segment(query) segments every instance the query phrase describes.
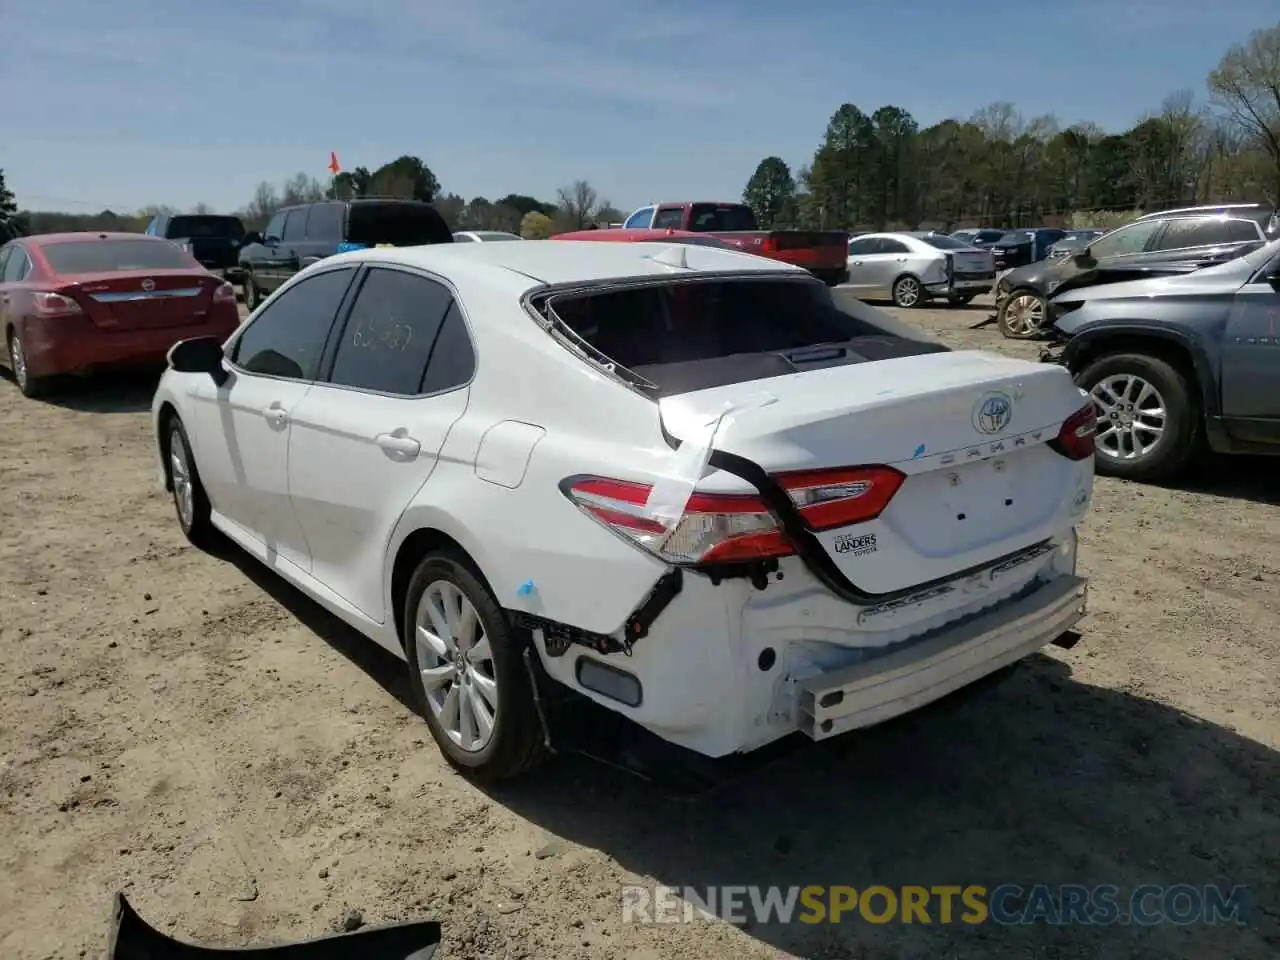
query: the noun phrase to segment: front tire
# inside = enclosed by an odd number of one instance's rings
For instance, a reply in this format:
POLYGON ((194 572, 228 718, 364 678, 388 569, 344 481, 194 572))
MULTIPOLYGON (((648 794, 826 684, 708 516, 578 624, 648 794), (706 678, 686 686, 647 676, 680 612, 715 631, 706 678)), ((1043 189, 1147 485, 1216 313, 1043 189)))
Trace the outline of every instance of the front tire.
POLYGON ((1044 298, 1034 291, 1026 288, 1015 289, 1002 303, 998 312, 998 324, 1000 332, 1005 338, 1020 340, 1031 339, 1039 334, 1044 322, 1046 306, 1044 298))
POLYGON ((181 420, 174 416, 170 423, 167 446, 168 469, 175 511, 183 534, 195 547, 207 549, 212 546, 216 537, 216 531, 211 522, 211 505, 198 473, 187 434, 181 420))
POLYGON ((892 299, 895 306, 906 309, 914 308, 920 306, 924 299, 923 292, 920 282, 917 278, 911 275, 904 275, 896 280, 891 290, 892 299))
POLYGON ((1090 394, 1098 414, 1095 465, 1099 474, 1143 481, 1170 479, 1185 469, 1203 446, 1203 424, 1193 386, 1185 375, 1164 360, 1143 354, 1116 353, 1093 360, 1076 378, 1076 384, 1090 394))
POLYGON ((488 588, 461 558, 446 551, 425 556, 410 579, 404 606, 404 641, 415 699, 444 758, 479 781, 491 783, 510 778, 530 770, 545 759, 543 732, 533 699, 533 689, 523 662, 521 640, 488 588))
POLYGON ((251 270, 246 269, 244 274, 243 285, 243 293, 242 298, 247 310, 252 313, 262 303, 262 295, 256 284, 251 270))

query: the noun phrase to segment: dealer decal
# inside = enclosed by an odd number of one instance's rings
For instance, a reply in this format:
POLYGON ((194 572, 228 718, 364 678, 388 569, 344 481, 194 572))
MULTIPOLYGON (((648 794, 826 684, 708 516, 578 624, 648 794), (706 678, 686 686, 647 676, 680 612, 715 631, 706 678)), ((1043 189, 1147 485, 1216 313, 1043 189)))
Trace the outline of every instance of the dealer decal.
POLYGON ((834 551, 839 554, 850 554, 854 556, 861 556, 877 552, 877 541, 876 534, 857 535, 845 534, 837 536, 834 542, 834 551))

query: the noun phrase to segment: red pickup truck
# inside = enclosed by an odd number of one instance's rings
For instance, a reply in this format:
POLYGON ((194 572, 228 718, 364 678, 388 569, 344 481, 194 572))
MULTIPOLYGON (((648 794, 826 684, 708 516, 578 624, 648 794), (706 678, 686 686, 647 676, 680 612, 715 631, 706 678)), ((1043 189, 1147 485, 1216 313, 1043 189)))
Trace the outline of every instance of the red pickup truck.
POLYGON ((745 204, 704 202, 668 202, 647 205, 635 211, 624 222, 625 229, 671 229, 707 234, 736 249, 803 267, 833 287, 847 280, 848 235, 841 231, 761 231, 752 209, 745 204))

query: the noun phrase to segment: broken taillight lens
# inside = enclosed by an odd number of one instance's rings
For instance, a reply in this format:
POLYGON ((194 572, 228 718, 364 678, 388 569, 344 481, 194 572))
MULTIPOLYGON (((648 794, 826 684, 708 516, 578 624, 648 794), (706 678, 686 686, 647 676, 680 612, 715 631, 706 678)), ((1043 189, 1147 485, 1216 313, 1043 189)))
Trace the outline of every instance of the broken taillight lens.
POLYGON ((1094 456, 1096 445, 1097 413, 1094 402, 1090 401, 1065 420, 1058 434, 1049 445, 1056 451, 1072 460, 1080 461, 1094 456))
MULTIPOLYGON (((651 485, 594 476, 570 478, 562 488, 571 501, 591 517, 630 541, 670 563, 688 565, 740 562, 792 555, 796 551, 770 510, 757 495, 694 492, 678 521, 668 523, 650 513, 646 505, 652 489, 651 485)), ((876 466, 782 473, 774 478, 788 494, 808 526, 816 531, 863 522, 879 516, 902 484, 904 475, 890 467, 876 466)))

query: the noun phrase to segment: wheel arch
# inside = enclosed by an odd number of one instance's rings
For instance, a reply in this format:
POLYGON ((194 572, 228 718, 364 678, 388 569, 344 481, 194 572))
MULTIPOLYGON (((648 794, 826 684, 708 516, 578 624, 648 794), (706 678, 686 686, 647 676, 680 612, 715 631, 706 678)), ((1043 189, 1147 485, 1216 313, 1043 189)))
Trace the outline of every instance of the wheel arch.
POLYGON ((157 410, 156 421, 157 447, 160 458, 165 490, 172 493, 173 483, 169 460, 169 438, 171 425, 181 419, 172 401, 165 399, 157 410))
POLYGON ((1129 352, 1146 354, 1165 361, 1187 377, 1195 394, 1200 398, 1202 415, 1217 415, 1219 405, 1215 379, 1209 359, 1191 337, 1165 327, 1127 327, 1120 329, 1105 329, 1080 333, 1068 343, 1062 361, 1074 378, 1094 361, 1108 355, 1129 352))
POLYGON ((925 297, 924 283, 918 273, 912 270, 904 270, 895 275, 889 286, 888 290, 890 298, 892 299, 897 286, 900 281, 907 278, 915 280, 919 288, 918 298, 915 305, 919 305, 925 297))
POLYGON ((423 558, 434 553, 448 553, 476 576, 490 593, 496 597, 490 582, 472 553, 456 538, 449 533, 435 526, 418 526, 402 539, 396 548, 390 564, 389 598, 395 635, 403 647, 404 641, 404 602, 413 573, 423 558))

